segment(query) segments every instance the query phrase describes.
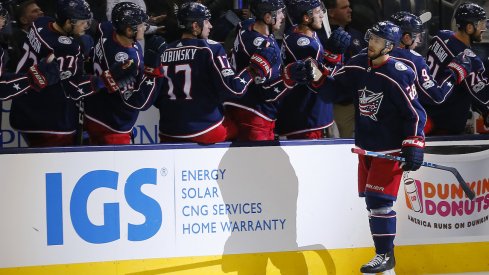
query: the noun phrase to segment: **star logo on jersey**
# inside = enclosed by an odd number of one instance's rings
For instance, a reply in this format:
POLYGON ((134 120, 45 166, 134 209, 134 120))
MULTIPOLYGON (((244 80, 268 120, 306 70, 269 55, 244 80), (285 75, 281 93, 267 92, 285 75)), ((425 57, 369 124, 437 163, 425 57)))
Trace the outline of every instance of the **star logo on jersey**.
POLYGON ((274 90, 274 92, 278 94, 279 93, 281 92, 279 88, 277 87, 275 87, 274 90))
POLYGON ((239 78, 239 79, 242 84, 246 84, 247 83, 243 78, 239 78))
POLYGON ((21 89, 18 83, 17 83, 13 85, 13 88, 18 91, 21 89))
POLYGON ((154 84, 154 82, 150 79, 149 78, 146 82, 147 85, 149 86, 154 84))
POLYGON ((360 94, 359 99, 359 107, 360 115, 363 116, 370 117, 372 120, 377 121, 376 114, 378 113, 382 99, 383 99, 383 93, 375 93, 371 91, 367 90, 367 88, 366 87, 361 90, 359 90, 360 94))

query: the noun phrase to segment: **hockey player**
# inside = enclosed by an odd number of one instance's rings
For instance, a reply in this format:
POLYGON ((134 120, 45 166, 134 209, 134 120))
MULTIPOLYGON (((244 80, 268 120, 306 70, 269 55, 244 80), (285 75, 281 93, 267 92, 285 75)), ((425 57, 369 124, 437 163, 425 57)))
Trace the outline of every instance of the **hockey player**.
MULTIPOLYGON (((0 100, 8 100, 24 93, 25 92, 34 90, 38 92, 40 90, 59 81, 59 64, 55 61, 47 63, 47 58, 43 59, 39 64, 30 66, 27 72, 17 73, 12 73, 6 72, 4 63, 5 59, 4 57, 5 53, 3 48, 0 46, 0 100)), ((9 14, 6 8, 0 4, 0 30, 2 30, 9 20, 9 14)))
POLYGON ((398 192, 403 171, 413 171, 419 169, 423 161, 424 149, 424 135, 423 130, 426 118, 425 111, 419 103, 415 83, 415 74, 407 65, 393 58, 389 54, 400 40, 401 36, 399 27, 388 21, 377 22, 367 33, 366 38, 368 42, 368 52, 359 54, 351 59, 346 65, 337 71, 332 78, 328 78, 320 88, 319 93, 325 97, 335 97, 334 91, 349 91, 354 93, 355 115, 355 145, 362 149, 399 155, 405 157, 405 162, 401 164, 393 161, 359 155, 358 179, 359 195, 365 198, 366 205, 369 212, 369 223, 377 255, 369 262, 361 267, 360 271, 367 274, 378 273, 393 269, 395 265, 394 250, 394 240, 396 233, 396 213, 392 208, 398 192))
MULTIPOLYGON (((122 62, 129 63, 133 78, 118 85, 114 84, 86 99, 85 113, 86 121, 86 129, 89 135, 89 142, 93 145, 124 144, 130 144, 132 130, 141 109, 151 106, 152 98, 156 92, 157 78, 161 77, 160 64, 158 55, 148 55, 143 59, 143 51, 138 41, 143 39, 147 24, 148 17, 141 7, 131 2, 120 2, 114 6, 111 17, 113 21, 99 24, 96 36, 96 43, 93 54, 95 74, 101 75, 115 64, 122 62), (156 70, 148 70, 151 74, 145 73, 145 63, 156 70)), ((164 49, 164 39, 159 44, 148 41, 147 46, 154 45, 157 49, 148 50, 161 53, 164 49)))
MULTIPOLYGON (((271 80, 260 84, 256 83, 252 84, 248 91, 248 93, 238 100, 232 100, 225 102, 226 111, 238 125, 238 140, 249 140, 253 141, 266 140, 274 140, 275 136, 274 129, 278 111, 278 100, 283 96, 287 89, 280 77, 281 60, 279 59, 271 66, 279 68, 274 70, 271 80)), ((277 56, 280 56, 280 49, 274 37, 272 32, 280 29, 285 17, 284 12, 285 5, 282 0, 251 0, 250 5, 251 11, 255 17, 241 22, 239 30, 233 46, 231 60, 236 70, 241 71, 249 64, 250 58, 261 46, 264 42, 268 44, 270 48, 275 50, 277 56)))
POLYGON ((50 146, 65 146, 74 144, 74 136, 77 125, 78 109, 75 105, 75 101, 94 92, 106 83, 110 83, 119 78, 123 77, 122 65, 110 71, 115 73, 115 75, 107 71, 101 79, 83 73, 83 62, 84 58, 79 44, 74 38, 84 34, 88 28, 91 18, 91 11, 85 0, 58 0, 55 20, 49 17, 40 17, 35 21, 30 29, 25 47, 26 51, 21 61, 20 72, 25 72, 32 66, 47 56, 53 54, 59 64, 61 81, 57 84, 45 87, 38 93, 29 92, 15 98, 12 103, 10 121, 13 128, 20 131, 29 146, 39 147, 50 146))
POLYGON ((399 46, 394 49, 390 55, 406 64, 416 73, 417 77, 415 82, 420 102, 424 106, 428 105, 441 104, 445 101, 453 90, 455 84, 459 84, 470 72, 470 60, 462 53, 456 56, 447 67, 449 68, 452 73, 439 87, 435 79, 431 76, 429 68, 424 58, 414 50, 421 42, 421 35, 423 31, 423 23, 419 17, 408 12, 400 11, 391 16, 392 22, 400 27, 402 35, 399 46))
MULTIPOLYGON (((5 61, 6 61, 4 49, 0 46, 0 100, 1 101, 10 99, 22 94, 31 90, 38 91, 59 81, 59 65, 56 61, 47 63, 46 59, 41 60, 38 65, 32 65, 27 72, 19 73, 7 73, 5 61)), ((9 14, 6 8, 0 4, 0 32, 9 21, 9 14)), ((0 103, 0 129, 1 130, 2 112, 1 110, 2 104, 0 103)), ((0 131, 0 138, 1 136, 1 131, 0 131)))
POLYGON ((455 134, 460 134, 465 132, 466 123, 471 114, 470 108, 472 103, 478 109, 486 110, 489 103, 489 90, 487 74, 482 60, 470 49, 473 42, 480 42, 482 33, 487 30, 486 23, 486 13, 482 7, 473 3, 463 3, 457 9, 455 13, 455 19, 458 29, 456 32, 448 30, 441 30, 437 34, 431 41, 429 50, 427 54, 427 62, 430 68, 430 72, 438 83, 443 83, 452 77, 452 70, 449 70, 450 64, 453 58, 461 53, 470 59, 471 71, 466 78, 461 77, 465 74, 464 68, 459 68, 459 80, 460 84, 455 87, 451 95, 442 104, 425 106, 432 129, 430 135, 455 134))
MULTIPOLYGON (((324 8, 320 0, 289 0, 286 4, 288 13, 290 17, 295 24, 286 32, 282 46, 285 57, 285 64, 291 63, 302 59, 312 58, 321 63, 325 63, 324 56, 327 63, 333 65, 341 61, 341 57, 350 43, 350 35, 340 28, 337 28, 325 44, 326 49, 324 50, 317 36, 316 31, 321 29, 324 15, 324 8)), ((297 85, 285 96, 281 102, 277 122, 277 133, 290 139, 318 139, 324 137, 324 129, 333 124, 333 115, 332 102, 326 102, 313 91, 305 85, 297 85)))
POLYGON ((217 42, 207 39, 212 26, 209 21, 211 15, 207 7, 196 2, 184 3, 179 9, 177 17, 179 26, 182 31, 181 39, 169 44, 162 56, 163 71, 165 77, 157 99, 154 105, 159 109, 160 113, 159 129, 161 142, 194 142, 206 144, 214 143, 236 138, 237 128, 228 118, 223 115, 223 101, 230 98, 235 98, 243 96, 253 81, 260 81, 268 79, 278 68, 271 66, 280 58, 272 48, 264 48, 259 53, 253 54, 247 66, 236 74, 228 60, 223 46, 217 42))

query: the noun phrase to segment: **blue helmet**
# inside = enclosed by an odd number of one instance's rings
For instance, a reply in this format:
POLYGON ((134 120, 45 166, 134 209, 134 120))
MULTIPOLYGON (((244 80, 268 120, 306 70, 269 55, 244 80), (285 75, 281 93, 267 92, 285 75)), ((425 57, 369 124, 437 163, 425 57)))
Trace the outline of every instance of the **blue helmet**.
POLYGON ((486 13, 484 9, 480 6, 476 4, 472 3, 462 3, 457 9, 454 16, 458 27, 463 27, 469 23, 475 23, 482 20, 486 20, 486 13))
POLYGON ((140 6, 134 3, 130 2, 120 2, 115 5, 112 11, 111 16, 111 21, 117 33, 124 33, 127 27, 130 27, 133 31, 137 31, 137 26, 148 21, 149 17, 140 6))
POLYGON ((387 47, 391 44, 395 46, 399 44, 401 38, 401 34, 399 26, 398 26, 393 23, 389 21, 381 21, 373 25, 373 27, 366 32, 365 39, 368 43, 371 33, 386 40, 386 47, 387 47))
POLYGON ((66 20, 88 20, 92 18, 92 14, 88 3, 84 0, 58 0, 57 4, 56 15, 56 22, 63 25, 66 20))
POLYGON ((267 13, 271 13, 272 16, 275 20, 277 11, 281 10, 281 9, 285 8, 285 4, 284 4, 283 0, 250 0, 250 9, 253 14, 258 20, 262 20, 264 15, 267 13))
POLYGON ((202 4, 195 2, 188 2, 183 4, 178 10, 177 15, 178 24, 181 29, 191 30, 191 23, 196 22, 203 27, 203 21, 211 19, 211 14, 208 8, 202 4))
POLYGON ((411 13, 405 11, 401 11, 396 13, 391 16, 391 21, 395 24, 399 26, 403 34, 404 33, 410 33, 408 34, 417 33, 422 33, 423 31, 423 23, 419 17, 411 13))
POLYGON ((307 13, 310 16, 312 16, 312 10, 318 7, 321 7, 322 5, 321 1, 317 0, 286 0, 286 3, 287 11, 294 23, 301 23, 301 19, 303 15, 307 13))

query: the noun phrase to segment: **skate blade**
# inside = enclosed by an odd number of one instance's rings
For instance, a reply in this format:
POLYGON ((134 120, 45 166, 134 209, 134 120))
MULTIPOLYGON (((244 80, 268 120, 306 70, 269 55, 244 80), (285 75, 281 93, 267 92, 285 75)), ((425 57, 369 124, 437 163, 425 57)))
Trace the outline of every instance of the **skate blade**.
POLYGON ((374 275, 378 274, 385 275, 396 275, 396 274, 394 270, 394 269, 390 269, 380 273, 361 273, 364 275, 374 275))

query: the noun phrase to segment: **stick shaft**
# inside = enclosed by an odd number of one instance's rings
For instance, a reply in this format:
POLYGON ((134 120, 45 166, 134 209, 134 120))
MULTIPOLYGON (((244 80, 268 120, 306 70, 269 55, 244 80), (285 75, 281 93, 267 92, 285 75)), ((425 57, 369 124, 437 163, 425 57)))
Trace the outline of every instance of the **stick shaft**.
MULTIPOLYGON (((470 188, 466 182, 456 168, 452 167, 445 166, 429 162, 424 161, 421 165, 425 167, 442 170, 449 171, 455 176, 457 180, 464 192, 471 201, 475 198, 475 194, 470 188)), ((390 155, 371 151, 364 150, 359 148, 352 148, 351 151, 356 154, 386 159, 394 161, 403 162, 406 160, 403 157, 390 155)))

